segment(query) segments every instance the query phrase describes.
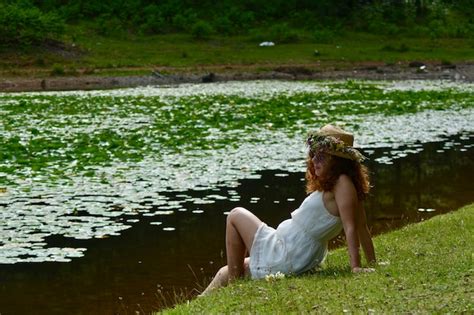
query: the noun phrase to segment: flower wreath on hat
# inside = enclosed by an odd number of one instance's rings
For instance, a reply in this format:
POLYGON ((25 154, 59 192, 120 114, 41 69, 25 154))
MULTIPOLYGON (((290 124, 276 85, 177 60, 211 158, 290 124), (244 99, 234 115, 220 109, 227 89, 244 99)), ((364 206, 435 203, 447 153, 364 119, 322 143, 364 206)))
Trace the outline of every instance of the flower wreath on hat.
POLYGON ((349 146, 343 141, 333 136, 319 134, 317 131, 309 132, 307 139, 307 144, 309 148, 313 153, 318 152, 322 152, 352 160, 359 162, 361 162, 366 159, 359 151, 351 146, 349 146))

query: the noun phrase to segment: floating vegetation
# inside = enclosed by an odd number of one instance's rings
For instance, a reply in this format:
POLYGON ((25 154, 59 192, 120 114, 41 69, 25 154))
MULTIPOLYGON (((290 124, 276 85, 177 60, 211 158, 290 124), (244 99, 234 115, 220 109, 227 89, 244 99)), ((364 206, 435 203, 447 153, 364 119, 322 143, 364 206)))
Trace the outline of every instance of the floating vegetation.
POLYGON ((418 208, 418 211, 421 212, 435 212, 436 210, 432 208, 418 208))
MULTIPOLYGON (((64 248, 48 247, 47 236, 61 236, 76 239, 91 239, 118 235, 143 216, 169 216, 196 206, 213 203, 217 200, 241 201, 235 189, 217 194, 212 189, 222 187, 237 187, 242 178, 259 178, 257 171, 268 169, 279 170, 278 176, 287 176, 288 172, 304 171, 304 137, 307 131, 328 122, 337 122, 356 134, 356 145, 365 149, 370 159, 371 149, 385 147, 388 152, 377 162, 390 164, 395 159, 419 152, 421 143, 441 140, 447 136, 464 132, 468 138, 474 130, 474 85, 456 82, 361 82, 357 81, 305 82, 257 81, 141 88, 98 91, 49 92, 0 94, 0 240, 0 263, 66 261, 84 254, 85 248, 64 248), (209 191, 209 195, 197 198, 184 194, 177 195, 178 200, 170 200, 166 193, 186 190, 209 191)), ((203 213, 200 209, 191 212, 203 213)), ((259 202, 252 198, 251 203, 259 202)))

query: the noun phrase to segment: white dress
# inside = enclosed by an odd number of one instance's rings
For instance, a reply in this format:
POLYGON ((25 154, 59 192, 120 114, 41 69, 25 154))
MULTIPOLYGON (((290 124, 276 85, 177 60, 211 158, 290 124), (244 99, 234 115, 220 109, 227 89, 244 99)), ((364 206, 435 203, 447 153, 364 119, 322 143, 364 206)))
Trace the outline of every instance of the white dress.
POLYGON ((299 274, 312 269, 317 266, 324 260, 327 253, 327 244, 330 239, 338 235, 342 228, 342 224, 340 218, 329 213, 324 205, 323 198, 323 192, 315 191, 306 197, 298 209, 291 213, 291 219, 285 220, 278 226, 276 230, 263 223, 256 232, 250 253, 250 272, 252 278, 262 278, 269 274, 275 274, 277 271, 285 274, 299 274))

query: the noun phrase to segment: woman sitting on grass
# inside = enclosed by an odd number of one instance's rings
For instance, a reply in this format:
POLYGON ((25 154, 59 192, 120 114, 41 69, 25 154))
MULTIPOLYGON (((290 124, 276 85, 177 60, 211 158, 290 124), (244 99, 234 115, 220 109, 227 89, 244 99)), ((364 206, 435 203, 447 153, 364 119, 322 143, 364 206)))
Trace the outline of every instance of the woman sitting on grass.
POLYGON ((372 240, 368 230, 363 202, 369 191, 368 170, 360 163, 364 158, 353 146, 353 135, 333 125, 326 125, 316 132, 309 133, 307 143, 309 148, 306 175, 307 182, 306 189, 309 194, 297 210, 291 213, 291 219, 285 220, 275 229, 269 227, 253 214, 244 208, 235 208, 228 214, 226 230, 226 242, 227 266, 221 268, 202 295, 209 293, 213 289, 226 285, 234 279, 248 275, 256 279, 280 272, 284 274, 300 274, 316 267, 326 258, 328 241, 344 229, 347 242, 351 269, 353 273, 374 271, 374 269, 361 267, 359 248, 361 243, 368 264, 374 264, 376 259, 372 240), (245 258, 246 252, 250 253, 250 257, 245 258))

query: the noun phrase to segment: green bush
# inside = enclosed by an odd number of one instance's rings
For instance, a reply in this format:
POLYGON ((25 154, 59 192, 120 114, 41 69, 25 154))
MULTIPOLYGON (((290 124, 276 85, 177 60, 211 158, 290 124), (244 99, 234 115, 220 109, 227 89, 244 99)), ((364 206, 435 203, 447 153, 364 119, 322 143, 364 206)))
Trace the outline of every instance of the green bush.
POLYGON ((225 0, 227 1, 142 0, 0 0, 0 44, 36 43, 63 35, 64 26, 63 19, 80 25, 93 20, 92 27, 98 34, 106 36, 125 34, 125 31, 146 34, 180 32, 207 37, 206 32, 210 29, 224 35, 232 35, 246 33, 253 29, 265 29, 259 34, 250 34, 254 37, 284 43, 300 41, 302 35, 294 29, 303 29, 308 32, 313 32, 312 37, 318 42, 330 42, 334 31, 338 24, 345 29, 368 32, 385 35, 395 35, 399 34, 430 37, 434 39, 441 37, 474 37, 474 0, 400 1, 363 1, 343 0, 335 2, 327 0, 313 1, 296 1, 276 0, 270 5, 263 0, 249 1, 225 0), (204 27, 200 20, 206 21, 208 25, 204 27), (424 32, 419 34, 415 28, 424 32))
POLYGON ((184 31, 189 32, 198 21, 197 15, 194 11, 190 10, 186 10, 185 12, 176 14, 172 18, 172 24, 175 30, 180 31, 184 31))
POLYGON ((474 35, 474 20, 470 21, 470 14, 468 2, 472 2, 474 5, 474 0, 465 0, 466 6, 466 11, 460 9, 457 5, 440 1, 435 1, 426 3, 421 12, 416 17, 416 11, 413 5, 405 5, 405 16, 404 21, 409 23, 402 24, 398 20, 395 27, 402 27, 408 25, 413 25, 409 30, 411 34, 415 34, 419 36, 427 36, 434 40, 441 38, 468 38, 474 35))
POLYGON ((104 36, 116 36, 122 34, 124 31, 123 24, 117 17, 108 15, 102 15, 96 19, 94 24, 94 28, 97 33, 98 34, 104 36))
POLYGON ((465 38, 474 37, 474 19, 471 21, 467 19, 463 16, 457 12, 450 10, 446 10, 444 16, 438 17, 438 20, 441 20, 442 24, 442 32, 440 32, 441 36, 444 37, 465 38))
POLYGON ((145 34, 155 34, 164 33, 166 25, 165 21, 162 17, 158 17, 156 18, 149 18, 141 25, 139 29, 140 33, 145 34))
POLYGON ((428 25, 429 33, 430 38, 435 39, 442 37, 443 37, 444 30, 443 23, 441 20, 437 19, 433 20, 431 20, 428 25))
POLYGON ((247 29, 255 23, 255 17, 253 12, 247 11, 242 11, 235 7, 233 7, 227 11, 225 15, 216 14, 217 18, 214 20, 220 19, 220 17, 225 17, 230 23, 232 27, 231 31, 233 34, 237 33, 241 33, 247 29))
POLYGON ((150 34, 165 33, 167 24, 158 6, 153 4, 145 7, 141 15, 139 16, 135 16, 133 20, 133 25, 139 25, 138 29, 139 33, 144 34, 150 34))
POLYGON ((181 31, 183 31, 187 29, 188 25, 188 21, 186 17, 181 14, 176 14, 172 19, 172 24, 176 30, 181 31))
POLYGON ((237 29, 233 24, 230 19, 226 16, 218 16, 213 22, 214 29, 220 34, 227 35, 232 35, 237 33, 237 29))
POLYGON ((210 37, 214 31, 211 25, 205 21, 201 20, 199 20, 192 26, 191 31, 191 35, 196 39, 206 39, 210 37))
POLYGON ((225 35, 233 35, 238 34, 247 33, 249 28, 254 22, 254 16, 252 12, 245 11, 241 11, 236 8, 231 8, 222 14, 218 14, 214 15, 211 23, 215 31, 220 34, 225 35))
POLYGON ((52 13, 44 13, 33 6, 23 6, 16 4, 5 5, 0 3, 0 45, 9 46, 22 46, 41 43, 49 39, 56 39, 64 33, 65 23, 58 16, 52 13))

